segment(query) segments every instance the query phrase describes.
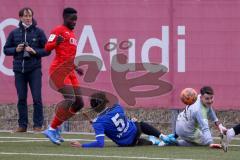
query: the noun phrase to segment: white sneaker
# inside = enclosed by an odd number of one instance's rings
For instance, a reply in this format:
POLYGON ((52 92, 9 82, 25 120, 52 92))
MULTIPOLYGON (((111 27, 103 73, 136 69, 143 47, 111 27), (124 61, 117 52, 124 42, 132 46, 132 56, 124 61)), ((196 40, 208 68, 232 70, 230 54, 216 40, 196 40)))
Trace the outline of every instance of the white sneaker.
POLYGON ((158 145, 160 142, 160 140, 154 136, 149 136, 148 139, 150 141, 154 144, 152 145, 158 145))
POLYGON ((161 139, 160 142, 158 144, 159 147, 166 146, 168 144, 164 143, 161 139))

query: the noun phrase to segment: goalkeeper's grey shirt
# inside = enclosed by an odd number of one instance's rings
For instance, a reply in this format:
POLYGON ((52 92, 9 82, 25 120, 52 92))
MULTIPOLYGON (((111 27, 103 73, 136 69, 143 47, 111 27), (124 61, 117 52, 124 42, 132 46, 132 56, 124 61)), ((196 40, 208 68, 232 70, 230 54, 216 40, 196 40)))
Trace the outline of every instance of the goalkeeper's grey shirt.
POLYGON ((218 121, 218 119, 212 107, 207 107, 203 106, 200 100, 200 96, 199 95, 197 101, 193 104, 189 106, 186 106, 185 110, 180 113, 179 114, 177 118, 176 127, 176 133, 184 140, 202 145, 207 145, 212 143, 213 141, 209 127, 208 121, 208 117, 209 118, 214 122, 218 121))

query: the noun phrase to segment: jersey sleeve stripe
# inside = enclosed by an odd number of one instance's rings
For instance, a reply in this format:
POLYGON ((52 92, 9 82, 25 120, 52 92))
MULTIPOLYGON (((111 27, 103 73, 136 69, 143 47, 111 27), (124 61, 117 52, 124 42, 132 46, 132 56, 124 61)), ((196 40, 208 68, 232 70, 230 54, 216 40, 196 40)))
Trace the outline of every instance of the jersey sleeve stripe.
POLYGON ((100 135, 96 135, 96 137, 105 136, 105 134, 98 134, 100 135))

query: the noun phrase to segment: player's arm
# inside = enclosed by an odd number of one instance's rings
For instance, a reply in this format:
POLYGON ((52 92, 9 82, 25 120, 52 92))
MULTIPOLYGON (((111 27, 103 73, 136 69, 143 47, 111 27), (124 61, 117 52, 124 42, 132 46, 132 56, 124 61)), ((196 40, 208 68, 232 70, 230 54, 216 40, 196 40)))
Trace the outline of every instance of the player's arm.
POLYGON ((82 68, 78 66, 74 66, 75 71, 79 74, 78 75, 82 76, 84 73, 83 69, 82 68))
POLYGON ((53 31, 52 31, 45 46, 45 50, 49 52, 56 48, 60 43, 64 41, 64 39, 58 31, 57 29, 53 31))
POLYGON ((217 127, 221 134, 222 133, 224 132, 227 131, 226 127, 224 127, 220 121, 218 119, 215 112, 211 106, 209 109, 208 115, 212 122, 214 122, 215 126, 217 127))
POLYGON ((102 124, 100 123, 93 123, 93 127, 95 131, 96 137, 96 141, 88 143, 82 144, 81 143, 81 147, 86 148, 103 148, 104 146, 104 139, 105 135, 104 132, 104 128, 102 124))
POLYGON ((104 135, 96 135, 96 141, 89 143, 82 144, 82 147, 85 148, 103 148, 104 146, 104 135))
POLYGON ((208 123, 207 117, 205 117, 203 116, 201 111, 199 111, 198 113, 197 111, 196 118, 196 119, 198 123, 203 134, 204 140, 203 145, 209 145, 213 143, 213 138, 212 138, 208 123))
POLYGON ((104 147, 104 136, 98 136, 100 137, 96 137, 96 141, 89 143, 82 144, 78 141, 72 141, 71 144, 72 147, 81 148, 79 147, 86 148, 100 148, 104 147))
POLYGON ((215 112, 212 108, 213 107, 210 107, 208 112, 208 116, 211 120, 211 121, 215 123, 215 125, 217 125, 221 122, 219 122, 215 112))

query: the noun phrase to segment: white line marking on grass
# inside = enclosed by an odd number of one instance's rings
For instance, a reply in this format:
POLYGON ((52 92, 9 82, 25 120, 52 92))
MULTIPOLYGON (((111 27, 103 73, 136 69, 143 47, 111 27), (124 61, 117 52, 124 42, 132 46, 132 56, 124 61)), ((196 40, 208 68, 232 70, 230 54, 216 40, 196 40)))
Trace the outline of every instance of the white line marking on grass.
MULTIPOLYGON (((12 141, 14 140, 6 141, 8 140, 4 141, 0 141, 0 143, 17 142, 24 142, 22 143, 27 142, 45 142, 50 141, 46 138, 37 138, 31 137, 33 138, 29 137, 0 137, 0 139, 20 139, 18 140, 12 141)), ((74 139, 63 139, 67 142, 74 141, 81 141, 92 142, 96 140, 94 139, 78 139, 72 138, 74 139)), ((232 145, 234 144, 228 146, 236 147, 240 147, 240 145, 232 145)), ((110 140, 105 140, 105 142, 113 142, 110 140)))
MULTIPOLYGON (((3 142, 3 143, 6 142, 27 142, 42 141, 50 141, 46 138, 39 138, 23 137, 0 137, 0 139, 20 139, 17 141, 0 141, 0 143, 3 142)), ((93 139, 78 139, 72 138, 74 139, 63 139, 66 141, 70 141, 68 142, 73 141, 83 141, 92 142, 97 140, 93 139)), ((110 140, 104 140, 107 142, 113 142, 110 140)))
POLYGON ((0 141, 0 143, 19 143, 32 142, 39 142, 50 141, 48 140, 20 140, 16 141, 0 141))
POLYGON ((182 159, 176 158, 178 159, 172 158, 166 158, 144 157, 138 157, 122 156, 115 156, 99 155, 82 155, 66 154, 50 154, 34 153, 21 153, 5 152, 0 152, 1 155, 21 155, 38 156, 44 156, 61 157, 85 157, 102 158, 112 158, 110 159, 114 158, 127 159, 137 159, 154 160, 194 160, 192 159, 182 159))
MULTIPOLYGON (((38 140, 37 139, 33 140, 25 140, 11 141, 0 141, 0 143, 21 143, 36 142, 49 142, 49 140, 45 138, 46 139, 43 138, 38 140)), ((96 140, 81 139, 64 139, 64 140, 69 142, 75 140, 83 141, 87 141, 92 142, 96 140)), ((240 145, 228 145, 231 147, 240 147, 240 145)), ((104 141, 113 142, 110 140, 106 140, 104 141)))
POLYGON ((234 144, 228 146, 236 147, 240 147, 240 145, 232 145, 234 144))
MULTIPOLYGON (((96 135, 92 132, 68 132, 64 131, 61 133, 68 135, 80 135, 78 134, 83 135, 96 135)), ((0 133, 9 133, 14 134, 13 130, 0 130, 0 133)), ((26 133, 26 134, 30 133, 31 134, 41 134, 41 132, 39 133, 38 131, 37 133, 33 131, 28 131, 24 133, 26 133)))
MULTIPOLYGON (((66 135, 93 135, 94 137, 95 134, 91 132, 69 132, 63 131, 62 133, 66 135)), ((14 134, 15 133, 11 130, 0 130, 0 133, 10 133, 14 134)), ((25 133, 38 134, 43 134, 41 133, 36 133, 32 131, 28 131, 25 133)), ((240 139, 239 135, 238 137, 234 137, 233 140, 240 140, 240 139)), ((213 137, 213 139, 220 139, 220 137, 213 137)), ((143 134, 143 136, 147 137, 148 136, 143 134)))
POLYGON ((37 138, 31 137, 33 138, 29 137, 0 137, 0 139, 30 139, 34 140, 34 139, 38 140, 43 139, 47 139, 45 138, 37 138))
MULTIPOLYGON (((49 140, 48 139, 44 139, 38 140, 34 139, 36 140, 12 140, 8 141, 10 140, 0 141, 0 143, 6 143, 11 142, 9 143, 14 142, 48 142, 49 140)), ((79 141, 92 142, 96 140, 94 140, 80 139, 64 139, 65 142, 69 142, 77 140, 79 141)), ((110 142, 110 140, 105 140, 108 142, 110 142)))

